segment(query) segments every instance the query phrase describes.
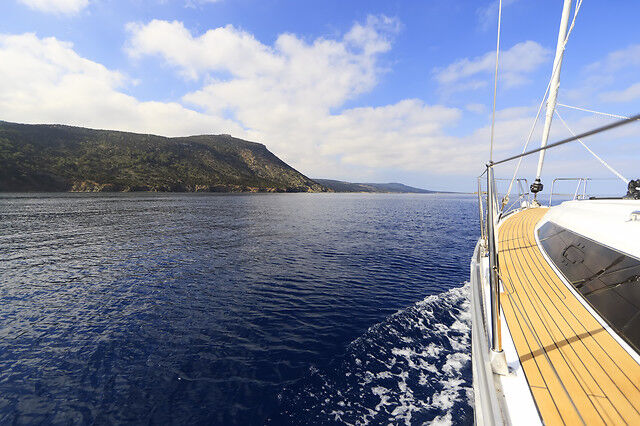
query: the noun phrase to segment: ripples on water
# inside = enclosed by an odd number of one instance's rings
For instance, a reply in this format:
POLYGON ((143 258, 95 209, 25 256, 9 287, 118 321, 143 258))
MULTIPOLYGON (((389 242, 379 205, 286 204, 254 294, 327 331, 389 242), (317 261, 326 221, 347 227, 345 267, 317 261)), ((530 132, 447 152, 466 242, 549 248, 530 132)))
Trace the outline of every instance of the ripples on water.
POLYGON ((273 418, 275 423, 307 424, 333 422, 351 424, 451 424, 455 418, 457 424, 473 424, 473 415, 469 407, 472 395, 470 370, 470 319, 469 284, 434 296, 430 296, 410 307, 391 316, 383 322, 375 325, 348 346, 346 355, 322 371, 312 369, 311 374, 281 394, 283 409, 273 418))
POLYGON ((466 280, 477 227, 474 197, 445 195, 286 194, 244 195, 124 194, 102 195, 22 195, 0 197, 0 304, 0 423, 178 423, 259 424, 269 419, 274 423, 317 422, 448 419, 472 419, 471 407, 462 402, 470 384, 470 373, 463 289, 419 301, 459 286, 466 280))

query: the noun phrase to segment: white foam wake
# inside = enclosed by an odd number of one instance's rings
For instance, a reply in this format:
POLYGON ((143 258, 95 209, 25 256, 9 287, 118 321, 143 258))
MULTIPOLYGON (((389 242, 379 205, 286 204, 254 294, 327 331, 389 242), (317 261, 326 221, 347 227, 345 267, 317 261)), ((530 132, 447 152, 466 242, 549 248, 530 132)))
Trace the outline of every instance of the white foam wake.
POLYGON ((410 307, 398 312, 370 329, 362 336, 349 345, 345 358, 325 371, 314 371, 308 381, 292 395, 282 395, 290 400, 286 410, 289 418, 294 424, 302 420, 313 423, 374 424, 421 424, 427 422, 436 424, 473 423, 470 356, 470 341, 469 284, 440 294, 430 296, 410 307))

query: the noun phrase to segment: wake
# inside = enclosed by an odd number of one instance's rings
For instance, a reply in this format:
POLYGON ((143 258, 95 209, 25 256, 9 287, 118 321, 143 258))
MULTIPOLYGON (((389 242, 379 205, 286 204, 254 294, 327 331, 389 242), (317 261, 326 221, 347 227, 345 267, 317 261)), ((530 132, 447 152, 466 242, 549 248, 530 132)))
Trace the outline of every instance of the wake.
POLYGON ((312 370, 306 379, 279 395, 283 409, 277 421, 295 424, 352 424, 356 425, 375 424, 421 424, 427 422, 433 424, 473 424, 472 391, 469 283, 440 294, 427 297, 422 301, 389 317, 384 321, 372 327, 363 335, 349 345, 345 356, 324 371, 312 370))

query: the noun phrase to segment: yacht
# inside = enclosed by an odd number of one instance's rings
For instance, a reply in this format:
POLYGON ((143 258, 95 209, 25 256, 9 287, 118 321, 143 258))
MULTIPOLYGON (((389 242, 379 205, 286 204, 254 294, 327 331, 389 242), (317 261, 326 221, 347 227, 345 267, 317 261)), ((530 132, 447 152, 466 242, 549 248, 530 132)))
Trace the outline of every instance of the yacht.
MULTIPOLYGON (((554 147, 583 140, 594 134, 638 121, 639 116, 625 117, 594 130, 553 143, 547 143, 553 117, 558 115, 556 109, 563 54, 582 1, 564 0, 555 59, 549 84, 538 114, 547 100, 541 146, 512 157, 495 161, 491 158, 478 182, 479 213, 481 233, 470 264, 472 320, 472 358, 475 424, 640 424, 640 180, 628 180, 596 155, 601 162, 626 184, 619 198, 599 199, 587 196, 587 178, 576 178, 577 188, 570 199, 560 203, 541 203, 541 175, 545 154, 554 147), (525 179, 512 178, 503 198, 496 191, 495 166, 538 154, 537 176, 529 187, 525 179), (520 189, 517 199, 510 201, 508 195, 515 183, 520 189)), ((496 55, 496 86, 497 80, 501 10, 500 6, 496 55)))

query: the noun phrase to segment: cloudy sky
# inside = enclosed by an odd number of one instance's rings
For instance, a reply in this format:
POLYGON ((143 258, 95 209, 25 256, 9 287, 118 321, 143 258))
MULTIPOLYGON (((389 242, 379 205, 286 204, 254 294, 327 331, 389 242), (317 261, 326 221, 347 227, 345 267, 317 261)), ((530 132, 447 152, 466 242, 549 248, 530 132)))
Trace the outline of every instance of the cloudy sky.
MULTIPOLYGON (((269 149, 308 176, 355 181, 396 181, 433 189, 470 191, 488 156, 497 9, 496 1, 405 0, 319 1, 281 0, 3 0, 0 4, 0 120, 29 123, 56 123, 175 136, 208 133, 225 133, 266 144, 269 149)), ((566 51, 559 102, 624 116, 640 112, 640 2, 631 1, 584 2, 566 51)), ((549 79, 561 10, 560 0, 503 0, 503 30, 496 130, 496 158, 521 151, 549 79)), ((628 178, 640 178, 640 126, 635 125, 584 142, 628 178)), ((613 177, 579 145, 551 152, 545 165, 545 175, 613 177)), ((559 112, 573 131, 579 132, 611 121, 607 118, 560 107, 559 112)), ((551 138, 567 137, 569 131, 556 118, 551 138)), ((531 180, 535 159, 525 161, 522 174, 531 180)), ((514 170, 511 164, 498 172, 506 178, 514 170)), ((535 131, 532 145, 539 145, 541 124, 535 131)), ((621 182, 610 181, 622 193, 621 182)))

